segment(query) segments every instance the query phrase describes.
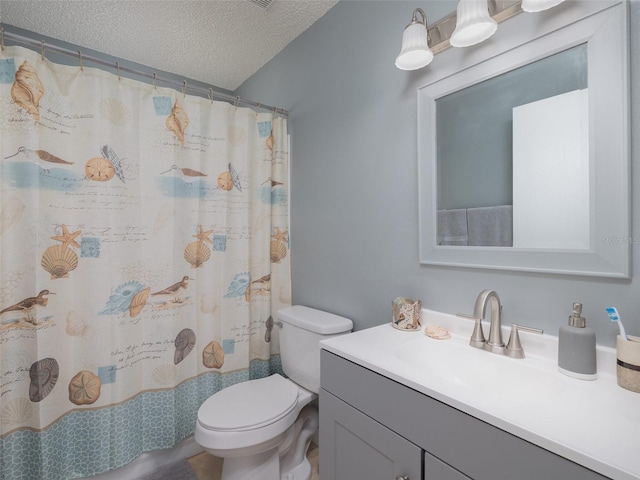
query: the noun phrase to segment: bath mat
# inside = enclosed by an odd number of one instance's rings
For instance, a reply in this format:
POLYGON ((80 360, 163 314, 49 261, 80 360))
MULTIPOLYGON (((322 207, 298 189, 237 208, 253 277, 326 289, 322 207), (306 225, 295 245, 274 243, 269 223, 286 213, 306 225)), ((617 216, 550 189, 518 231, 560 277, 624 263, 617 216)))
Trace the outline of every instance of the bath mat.
POLYGON ((166 466, 160 469, 148 476, 142 478, 141 480, 198 480, 193 470, 187 460, 185 459, 166 466))

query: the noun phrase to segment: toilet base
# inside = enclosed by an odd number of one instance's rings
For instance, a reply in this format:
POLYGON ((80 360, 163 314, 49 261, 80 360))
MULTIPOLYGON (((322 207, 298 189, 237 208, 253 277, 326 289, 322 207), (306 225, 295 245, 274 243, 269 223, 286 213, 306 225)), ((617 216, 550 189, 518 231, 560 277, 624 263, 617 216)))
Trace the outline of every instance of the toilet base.
POLYGON ((221 480, 249 480, 262 479, 267 480, 269 479, 280 480, 280 466, 278 449, 273 449, 257 455, 241 457, 230 457, 224 458, 221 476, 221 480))
POLYGON ((304 461, 293 469, 285 474, 281 475, 281 480, 310 480, 312 475, 312 471, 310 462, 305 457, 304 461))
POLYGON ((318 430, 318 412, 315 406, 307 405, 301 411, 293 426, 285 433, 285 437, 277 447, 261 453, 245 456, 224 456, 221 480, 311 480, 311 466, 306 456, 312 435, 318 430))

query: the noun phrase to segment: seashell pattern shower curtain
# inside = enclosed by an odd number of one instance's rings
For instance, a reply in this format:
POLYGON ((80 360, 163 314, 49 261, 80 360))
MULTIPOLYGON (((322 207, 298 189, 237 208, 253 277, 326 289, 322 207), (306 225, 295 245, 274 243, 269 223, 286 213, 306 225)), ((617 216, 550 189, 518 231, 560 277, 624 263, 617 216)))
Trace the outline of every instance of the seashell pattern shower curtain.
POLYGON ((277 309, 291 303, 288 225, 288 148, 286 119, 142 83, 99 70, 54 64, 28 49, 7 46, 0 56, 0 478, 54 480, 84 477, 125 465, 144 451, 171 447, 193 433, 197 410, 206 398, 228 385, 280 371, 277 328, 272 329, 277 309))

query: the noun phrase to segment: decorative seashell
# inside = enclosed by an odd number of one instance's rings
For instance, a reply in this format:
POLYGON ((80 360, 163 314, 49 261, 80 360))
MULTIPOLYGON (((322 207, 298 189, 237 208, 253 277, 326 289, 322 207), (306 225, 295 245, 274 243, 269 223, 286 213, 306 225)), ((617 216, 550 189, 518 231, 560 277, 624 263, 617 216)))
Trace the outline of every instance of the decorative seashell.
POLYGON ((272 132, 267 138, 265 142, 266 146, 269 150, 273 151, 275 140, 272 132))
POLYGON ((30 419, 33 413, 33 408, 31 402, 25 397, 20 397, 15 399, 14 399, 7 402, 0 413, 0 423, 7 425, 16 425, 25 422, 30 419))
POLYGON ((235 126, 228 126, 228 140, 232 145, 237 147, 243 145, 247 140, 247 132, 243 128, 235 126))
POLYGON ((130 317, 134 318, 141 312, 144 307, 149 296, 150 290, 150 286, 141 291, 136 294, 132 299, 129 307, 130 317))
POLYGON ((279 263, 282 259, 286 257, 287 251, 286 245, 282 242, 277 240, 272 240, 270 244, 270 257, 272 263, 279 263))
POLYGON ((115 167, 109 159, 100 157, 93 157, 86 162, 85 167, 85 174, 86 178, 93 181, 104 182, 111 180, 115 174, 115 167))
POLYGON ((250 288, 250 276, 248 272, 243 272, 235 275, 228 287, 227 291, 224 296, 226 298, 231 298, 243 296, 248 288, 250 288))
POLYGON ((266 329, 265 334, 264 341, 268 343, 269 342, 271 341, 271 332, 273 328, 274 324, 274 321, 272 316, 270 315, 265 324, 266 329))
POLYGON ((108 300, 103 310, 98 313, 100 315, 105 315, 121 313, 129 310, 129 307, 134 296, 145 288, 144 285, 137 281, 133 280, 118 286, 108 300))
POLYGON ((190 329, 186 328, 178 333, 175 340, 175 345, 174 364, 178 364, 191 352, 195 345, 196 340, 196 336, 194 331, 190 329))
POLYGON ((70 310, 67 316, 66 322, 66 326, 65 330, 68 335, 73 336, 82 337, 86 334, 88 327, 87 323, 82 319, 78 317, 78 313, 74 310, 70 310))
POLYGON ((104 158, 110 161, 113 166, 115 173, 122 182, 126 184, 123 170, 121 164, 120 159, 109 145, 103 145, 100 150, 104 158))
POLYGON ((232 189, 234 185, 231 175, 231 172, 225 171, 220 174, 217 179, 217 182, 218 188, 227 191, 233 190, 232 189))
POLYGON ((14 101, 23 108, 36 120, 40 121, 39 106, 39 102, 45 92, 44 86, 40 80, 34 67, 29 62, 25 60, 18 69, 15 74, 15 80, 11 89, 11 95, 14 101))
POLYGON ((236 171, 230 163, 229 162, 228 166, 231 177, 233 184, 238 190, 238 191, 242 191, 241 183, 240 180, 239 176, 236 171))
POLYGON ((424 332, 428 336, 435 339, 447 339, 451 338, 449 331, 445 328, 441 326, 437 325, 427 325, 424 332))
MULTIPOLYGON (((271 288, 271 274, 268 274, 256 280, 251 282, 251 292, 260 295, 270 294, 271 288)), ((246 299, 249 301, 249 298, 246 299)))
POLYGON ((203 360, 203 365, 208 368, 221 368, 224 363, 224 350, 222 346, 216 341, 211 341, 203 350, 202 354, 203 360))
POLYGON ((189 264, 190 262, 192 268, 198 268, 202 266, 205 261, 209 260, 211 253, 209 247, 205 243, 201 241, 193 242, 188 244, 184 251, 184 258, 189 264))
POLYGON ((183 146, 184 144, 184 133, 189 123, 189 119, 186 113, 178 101, 176 100, 170 114, 166 119, 165 123, 167 127, 178 139, 183 146))
POLYGON ((218 306, 215 300, 216 300, 215 296, 209 293, 203 293, 200 299, 200 311, 203 313, 214 314, 218 310, 218 306))
POLYGON ((98 376, 89 371, 80 371, 72 378, 68 386, 69 394, 69 400, 76 405, 83 405, 92 404, 99 398, 101 389, 101 381, 98 376))
POLYGON ((121 126, 125 125, 130 121, 131 115, 130 111, 123 102, 115 98, 104 98, 99 105, 99 110, 102 117, 108 120, 111 124, 121 126))
POLYGON ((53 389, 57 381, 59 374, 59 366, 57 361, 53 358, 45 358, 35 362, 31 366, 29 372, 30 379, 29 394, 29 399, 33 402, 39 402, 45 398, 53 389))
POLYGON ((51 274, 51 279, 68 278, 68 273, 76 268, 78 264, 78 258, 75 252, 70 248, 66 247, 63 245, 54 245, 47 248, 42 256, 41 265, 45 270, 51 274))
POLYGON ((173 385, 175 381, 177 374, 177 368, 174 366, 176 365, 166 364, 155 367, 152 373, 152 377, 154 381, 162 385, 173 385))
POLYGON ((0 235, 14 224, 22 215, 25 208, 25 204, 15 196, 11 196, 3 201, 0 210, 0 235))

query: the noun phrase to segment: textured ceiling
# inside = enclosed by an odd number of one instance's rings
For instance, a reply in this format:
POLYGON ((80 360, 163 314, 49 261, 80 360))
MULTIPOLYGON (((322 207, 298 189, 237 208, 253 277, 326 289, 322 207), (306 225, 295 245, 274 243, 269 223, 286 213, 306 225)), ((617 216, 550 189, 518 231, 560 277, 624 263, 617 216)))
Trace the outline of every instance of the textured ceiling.
POLYGON ((234 90, 330 9, 339 0, 276 0, 265 10, 244 0, 0 0, 0 22, 15 26, 124 59, 230 90, 234 90))

